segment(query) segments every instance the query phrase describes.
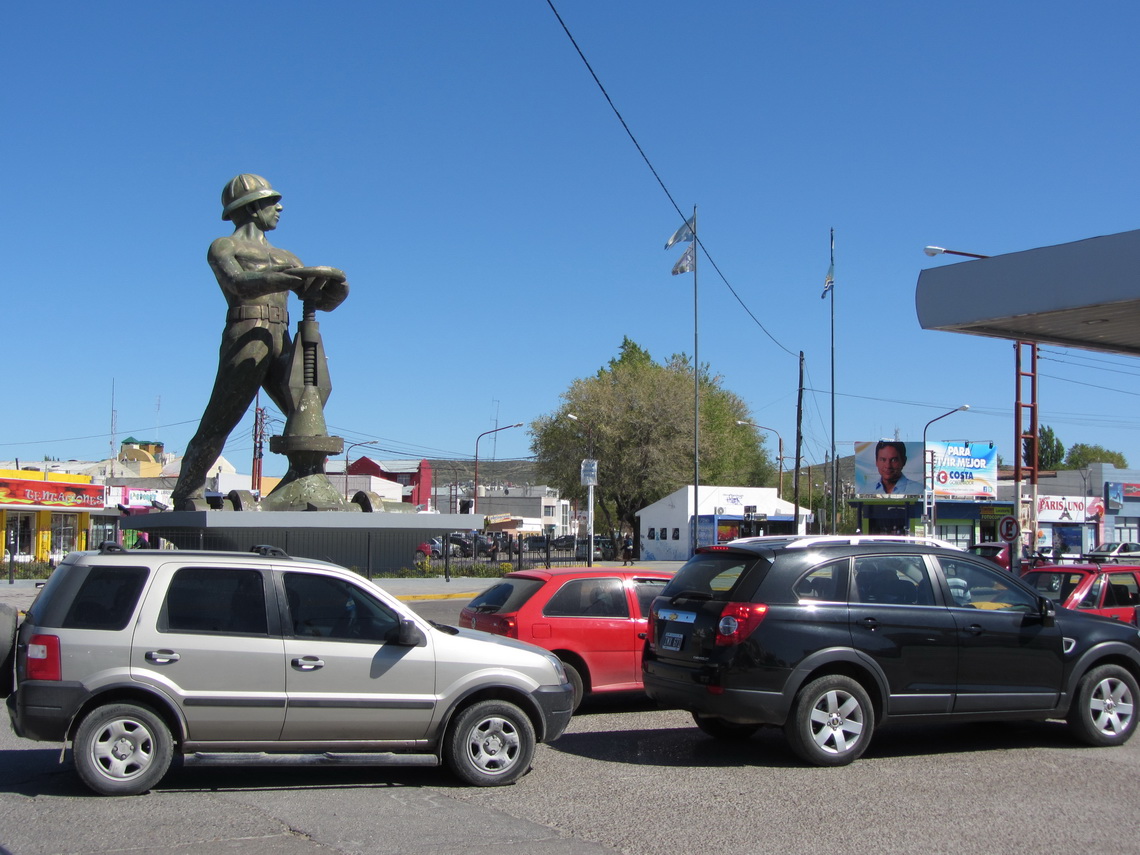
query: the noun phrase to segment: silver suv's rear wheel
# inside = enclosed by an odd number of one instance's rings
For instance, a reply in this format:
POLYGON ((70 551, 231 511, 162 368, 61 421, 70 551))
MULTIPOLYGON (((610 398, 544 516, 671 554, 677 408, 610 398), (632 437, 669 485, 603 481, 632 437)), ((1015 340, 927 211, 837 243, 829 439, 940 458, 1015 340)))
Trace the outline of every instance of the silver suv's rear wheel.
POLYGON ((1103 665, 1089 671, 1081 680, 1067 719, 1071 731, 1081 741, 1094 746, 1108 746, 1124 744, 1132 735, 1137 725, 1135 705, 1140 698, 1137 682, 1129 671, 1117 665, 1103 665))
POLYGON ((160 717, 148 708, 131 704, 113 704, 95 709, 84 718, 76 733, 73 752, 77 773, 86 785, 96 792, 105 795, 135 795, 149 790, 166 774, 172 758, 172 739, 169 729, 160 717))
POLYGON ((479 786, 495 786, 513 783, 530 769, 535 747, 535 733, 530 720, 520 708, 508 702, 500 701, 480 701, 458 714, 449 729, 445 744, 445 759, 452 771, 465 782, 479 786))
POLYGON ((863 754, 870 742, 874 724, 874 713, 868 694, 858 682, 846 676, 828 675, 817 679, 802 688, 797 695, 784 728, 786 737, 793 751, 806 762, 820 766, 838 766, 850 763, 863 754))
POLYGON ((14 673, 14 663, 18 621, 18 613, 14 606, 4 603, 0 603, 0 698, 6 698, 13 691, 15 682, 14 673))

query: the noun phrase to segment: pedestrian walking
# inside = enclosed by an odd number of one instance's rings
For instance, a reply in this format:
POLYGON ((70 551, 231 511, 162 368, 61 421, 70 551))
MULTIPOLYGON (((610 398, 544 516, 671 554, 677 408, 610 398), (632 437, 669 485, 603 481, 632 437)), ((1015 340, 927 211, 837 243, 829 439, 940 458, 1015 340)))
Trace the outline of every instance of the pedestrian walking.
POLYGON ((627 535, 623 543, 622 552, 623 562, 623 566, 632 565, 634 556, 632 536, 627 535))

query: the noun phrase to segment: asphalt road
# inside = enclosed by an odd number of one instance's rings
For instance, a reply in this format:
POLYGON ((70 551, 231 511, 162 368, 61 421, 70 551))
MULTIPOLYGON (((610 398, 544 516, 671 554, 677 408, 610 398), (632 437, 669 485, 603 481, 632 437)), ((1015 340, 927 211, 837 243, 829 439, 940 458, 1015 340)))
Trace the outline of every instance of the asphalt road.
MULTIPOLYGON (((480 789, 459 786, 444 769, 176 769, 149 795, 105 799, 88 794, 56 747, 16 739, 6 725, 0 726, 0 844, 13 855, 52 853, 147 853, 151 855, 228 852, 306 855, 401 853, 484 853, 531 855, 604 853, 828 853, 1041 853, 1136 852, 1140 835, 1140 738, 1120 749, 1088 749, 1071 742, 1061 722, 885 729, 859 762, 841 769, 805 768, 788 751, 778 730, 764 731, 745 744, 722 744, 700 735, 682 712, 656 710, 634 697, 587 702, 562 739, 538 749, 533 771, 512 788, 480 789)), ((413 602, 417 612, 452 623, 463 600, 413 602)))

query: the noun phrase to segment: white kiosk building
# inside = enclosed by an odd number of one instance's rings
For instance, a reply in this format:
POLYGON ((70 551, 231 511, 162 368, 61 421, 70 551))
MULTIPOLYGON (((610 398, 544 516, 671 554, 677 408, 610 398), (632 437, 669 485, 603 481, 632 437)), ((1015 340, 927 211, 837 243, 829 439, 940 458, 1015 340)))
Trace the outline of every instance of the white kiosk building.
POLYGON ((693 553, 696 547, 726 542, 739 536, 742 524, 750 514, 763 534, 805 533, 810 520, 810 510, 801 507, 798 521, 794 504, 778 498, 776 488, 709 486, 702 485, 699 492, 700 506, 695 508, 693 486, 689 485, 650 505, 638 512, 639 526, 640 556, 642 560, 687 560, 693 553), (694 521, 698 540, 693 542, 694 521))

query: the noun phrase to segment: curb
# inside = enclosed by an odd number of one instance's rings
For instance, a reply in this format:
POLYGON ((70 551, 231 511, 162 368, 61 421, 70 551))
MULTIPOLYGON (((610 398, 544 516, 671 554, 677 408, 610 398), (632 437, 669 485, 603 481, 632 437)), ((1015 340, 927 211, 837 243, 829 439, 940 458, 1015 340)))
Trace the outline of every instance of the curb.
POLYGON ((441 594, 403 595, 396 596, 396 599, 404 602, 457 599, 471 599, 478 595, 479 592, 468 592, 441 594))

